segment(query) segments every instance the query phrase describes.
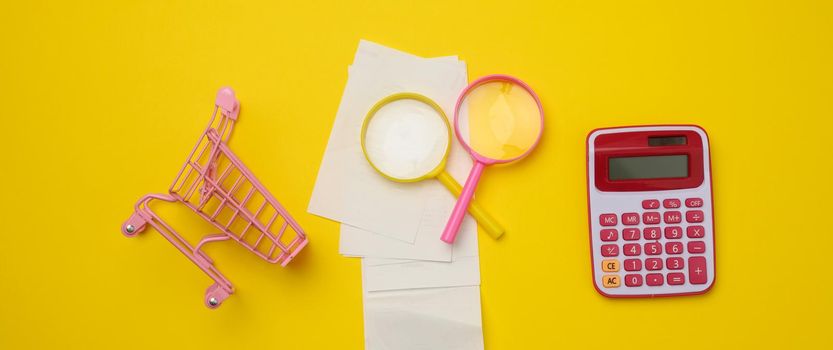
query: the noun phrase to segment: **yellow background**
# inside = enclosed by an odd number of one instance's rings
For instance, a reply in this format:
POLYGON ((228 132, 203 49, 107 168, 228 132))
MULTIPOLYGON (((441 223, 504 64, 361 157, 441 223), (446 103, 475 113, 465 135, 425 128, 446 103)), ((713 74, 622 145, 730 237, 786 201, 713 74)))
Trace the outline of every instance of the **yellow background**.
MULTIPOLYGON (((548 118, 540 149, 515 166, 488 169, 478 190, 478 200, 508 228, 504 240, 480 239, 484 336, 489 349, 712 347, 827 348, 833 303, 830 257, 833 246, 830 135, 833 113, 833 10, 829 1, 752 1, 550 1, 527 5, 514 1, 427 1, 291 2, 139 1, 75 2, 5 1, 0 25, 1 181, 3 188, 0 209, 0 349, 19 348, 361 348, 363 343, 359 261, 337 255, 338 225, 305 212, 346 79, 346 70, 361 37, 423 56, 458 54, 468 63, 470 78, 497 72, 520 76, 540 93, 548 118), (706 296, 628 300, 605 299, 595 292, 591 282, 585 196, 585 136, 596 127, 655 123, 697 123, 710 132, 715 182, 717 283, 706 296), (216 89, 225 84, 235 88, 244 107, 230 145, 308 231, 312 244, 286 269, 266 263, 230 241, 207 248, 238 290, 219 310, 207 310, 201 300, 210 280, 152 229, 131 240, 118 231, 141 194, 165 191, 207 120, 216 89)), ((184 222, 209 229, 197 220, 173 209, 184 222)))

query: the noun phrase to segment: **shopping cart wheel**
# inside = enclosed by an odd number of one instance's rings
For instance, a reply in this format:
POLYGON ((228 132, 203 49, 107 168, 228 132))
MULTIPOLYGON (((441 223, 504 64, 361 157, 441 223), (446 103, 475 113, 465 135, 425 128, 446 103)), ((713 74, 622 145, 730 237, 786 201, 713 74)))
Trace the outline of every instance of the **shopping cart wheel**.
POLYGON ((206 290, 205 297, 205 305, 208 307, 213 309, 219 307, 220 305, 230 294, 218 284, 215 283, 206 290))
POLYGON ((134 212, 131 216, 122 226, 122 232, 125 236, 129 237, 133 237, 145 230, 147 224, 146 220, 139 215, 138 212, 134 212))

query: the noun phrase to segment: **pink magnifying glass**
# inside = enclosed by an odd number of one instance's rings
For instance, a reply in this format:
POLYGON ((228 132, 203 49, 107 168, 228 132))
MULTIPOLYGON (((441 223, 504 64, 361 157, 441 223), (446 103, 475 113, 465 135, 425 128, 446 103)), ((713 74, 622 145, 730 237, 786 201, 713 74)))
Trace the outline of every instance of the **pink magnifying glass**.
POLYGON ((464 89, 457 101, 454 114, 455 133, 461 144, 472 156, 474 163, 469 175, 441 237, 442 241, 450 244, 454 242, 483 170, 489 165, 513 162, 522 158, 529 154, 539 142, 543 129, 544 114, 539 98, 527 84, 516 78, 505 75, 489 75, 476 80, 464 89))

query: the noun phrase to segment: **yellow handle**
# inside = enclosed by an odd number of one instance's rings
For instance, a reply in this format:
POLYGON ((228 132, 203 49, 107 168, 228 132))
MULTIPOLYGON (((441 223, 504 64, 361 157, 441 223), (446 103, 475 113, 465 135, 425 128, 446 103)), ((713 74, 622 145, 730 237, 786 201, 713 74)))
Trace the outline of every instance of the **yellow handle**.
MULTIPOLYGON (((478 222, 493 239, 497 239, 501 237, 505 231, 503 227, 493 218, 473 199, 470 204, 468 211, 478 222)), ((452 177, 447 172, 443 171, 438 174, 437 179, 454 194, 455 197, 459 197, 462 191, 462 186, 452 177)))

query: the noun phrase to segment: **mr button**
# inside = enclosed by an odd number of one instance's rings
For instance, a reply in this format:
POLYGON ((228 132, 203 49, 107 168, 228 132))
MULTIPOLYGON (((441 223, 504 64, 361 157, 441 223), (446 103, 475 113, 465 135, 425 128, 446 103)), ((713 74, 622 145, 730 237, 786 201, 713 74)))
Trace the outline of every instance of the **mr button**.
POLYGON ((620 279, 618 275, 604 275, 603 278, 603 286, 606 288, 615 288, 620 286, 620 279))

